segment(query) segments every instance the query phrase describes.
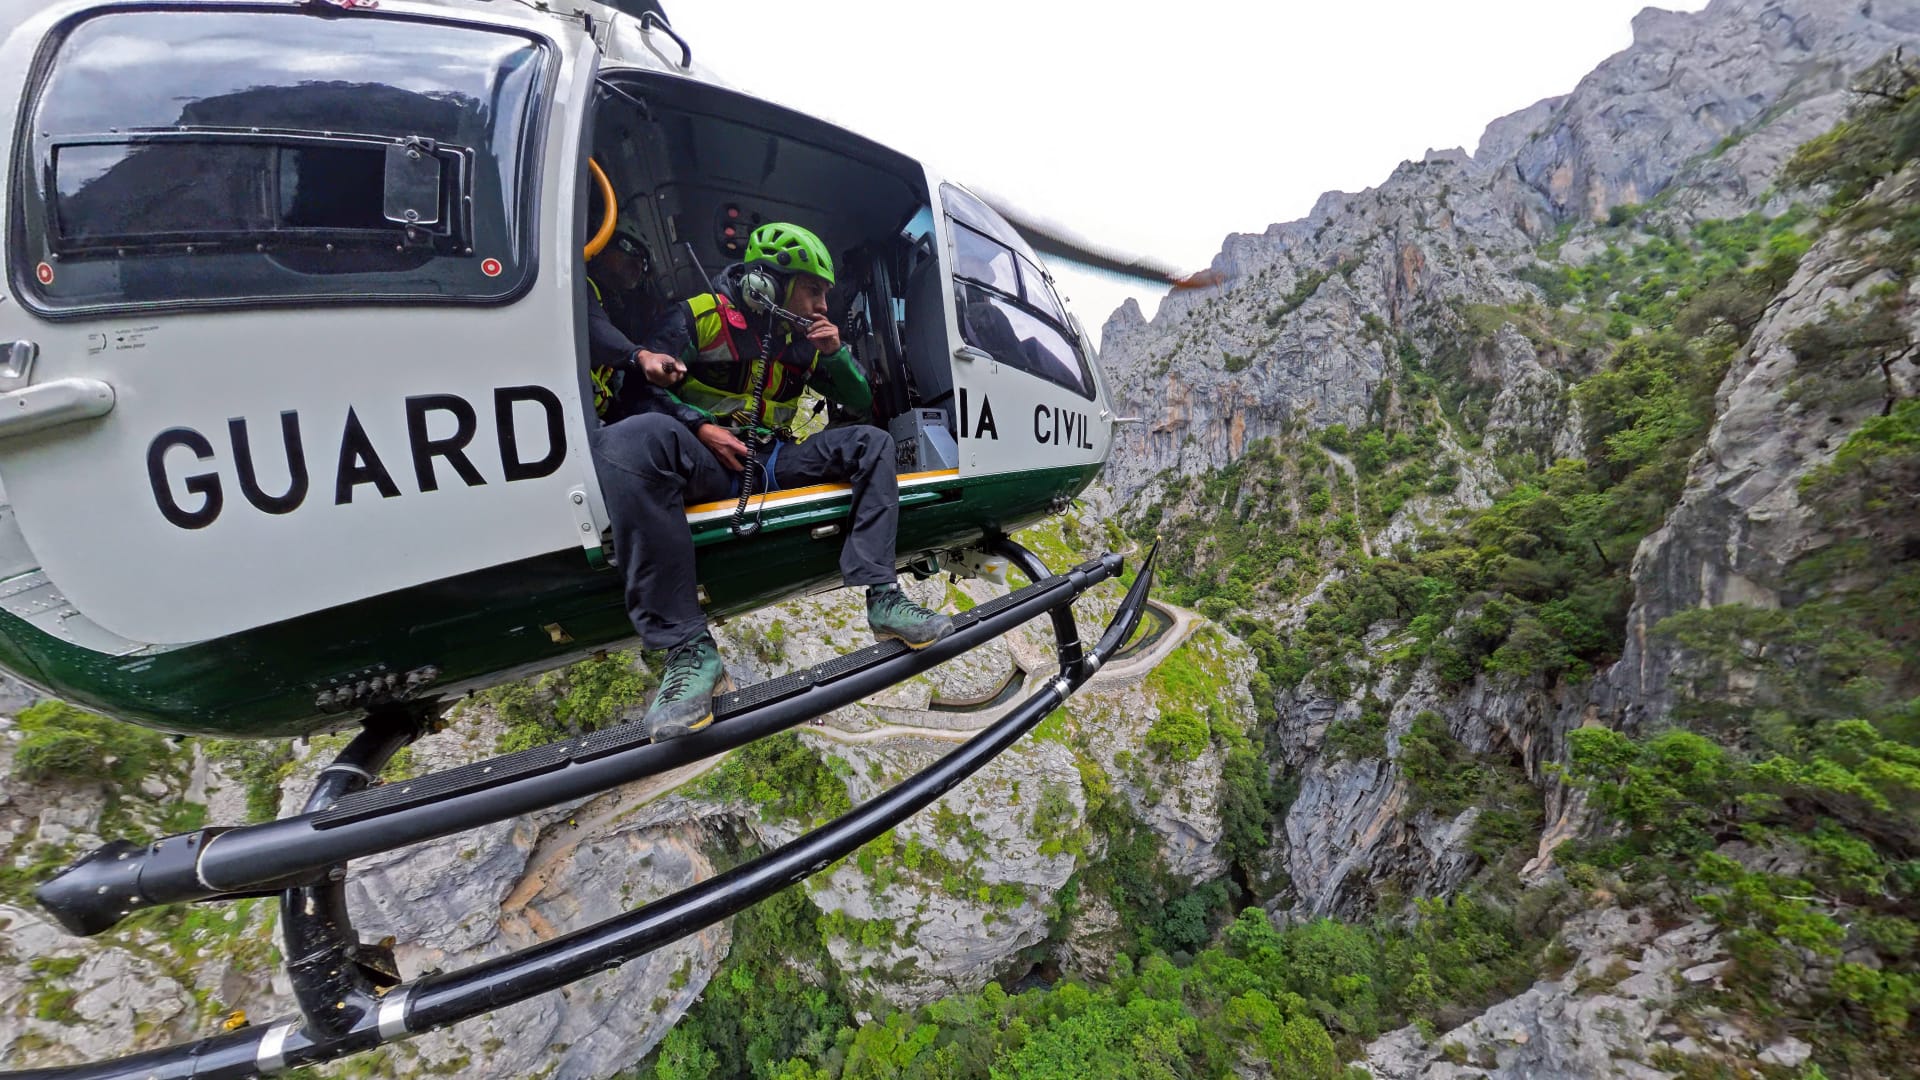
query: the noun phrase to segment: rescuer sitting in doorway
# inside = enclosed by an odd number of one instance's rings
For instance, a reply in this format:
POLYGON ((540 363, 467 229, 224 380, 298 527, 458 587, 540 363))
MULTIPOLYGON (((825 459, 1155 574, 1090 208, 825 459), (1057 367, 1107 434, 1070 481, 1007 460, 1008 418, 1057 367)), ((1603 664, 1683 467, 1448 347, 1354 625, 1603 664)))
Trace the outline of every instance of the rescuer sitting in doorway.
POLYGON ((675 357, 647 354, 632 341, 658 321, 644 287, 651 270, 650 255, 636 225, 622 218, 609 244, 588 263, 588 342, 595 411, 608 424, 639 410, 648 392, 645 383, 669 385, 685 374, 675 357))
POLYGON ((809 386, 857 416, 871 415, 871 390, 828 315, 827 294, 835 279, 831 255, 815 234, 791 224, 770 223, 752 232, 744 261, 721 273, 714 292, 696 296, 668 312, 642 352, 677 357, 687 372, 671 391, 652 390, 642 404, 646 411, 599 430, 593 447, 614 529, 615 553, 626 573, 628 613, 645 646, 670 649, 659 692, 643 719, 655 741, 699 730, 712 721, 712 698, 725 672, 698 601, 692 539, 683 514, 686 504, 738 495, 743 483, 763 491, 832 481, 851 484, 850 526, 839 561, 844 583, 867 588, 868 623, 875 634, 921 649, 952 632, 951 619, 913 603, 897 586, 894 559, 899 506, 892 437, 868 424, 830 427, 798 442, 789 434, 800 395, 809 386))

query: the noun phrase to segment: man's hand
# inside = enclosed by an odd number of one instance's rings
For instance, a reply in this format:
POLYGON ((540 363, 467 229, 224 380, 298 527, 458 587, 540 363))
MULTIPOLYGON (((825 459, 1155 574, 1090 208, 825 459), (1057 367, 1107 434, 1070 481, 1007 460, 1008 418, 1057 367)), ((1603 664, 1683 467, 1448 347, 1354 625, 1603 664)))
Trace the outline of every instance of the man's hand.
POLYGON ((695 429, 696 438, 712 452, 722 465, 731 471, 741 472, 750 454, 748 447, 728 430, 716 424, 706 423, 695 429))
POLYGON ((819 353, 830 354, 837 352, 841 346, 841 339, 839 329, 826 318, 816 318, 807 332, 807 340, 819 353))
POLYGON ((634 355, 635 362, 648 382, 661 388, 671 388, 679 384, 686 374, 686 368, 678 358, 662 353, 639 349, 634 355))

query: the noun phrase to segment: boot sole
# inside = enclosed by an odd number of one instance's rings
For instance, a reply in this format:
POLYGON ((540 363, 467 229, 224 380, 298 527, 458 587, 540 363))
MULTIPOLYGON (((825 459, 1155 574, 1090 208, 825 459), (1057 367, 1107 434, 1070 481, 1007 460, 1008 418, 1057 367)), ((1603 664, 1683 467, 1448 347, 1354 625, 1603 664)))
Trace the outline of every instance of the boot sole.
MULTIPOLYGON (((714 717, 711 707, 712 698, 709 698, 710 707, 708 712, 698 720, 688 725, 665 725, 651 732, 649 737, 651 742, 658 743, 703 730, 712 724, 714 717)), ((713 697, 730 692, 735 688, 729 675, 723 673, 715 685, 713 697)))
POLYGON ((942 640, 951 635, 952 631, 950 628, 947 633, 923 642, 916 643, 896 633, 875 631, 876 641, 896 640, 907 646, 910 650, 917 651, 922 650, 942 640))

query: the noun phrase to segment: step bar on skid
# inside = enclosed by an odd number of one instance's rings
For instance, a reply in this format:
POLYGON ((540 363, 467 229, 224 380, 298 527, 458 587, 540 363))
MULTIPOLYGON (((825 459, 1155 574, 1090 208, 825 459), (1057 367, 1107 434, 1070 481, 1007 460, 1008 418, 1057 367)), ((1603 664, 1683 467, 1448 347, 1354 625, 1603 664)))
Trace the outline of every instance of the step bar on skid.
POLYGON ((1005 541, 1001 548, 1035 583, 960 615, 953 635, 917 653, 891 642, 723 696, 710 729, 658 746, 642 743, 620 728, 399 784, 367 788, 368 779, 415 733, 369 726, 324 770, 303 814, 263 825, 170 837, 144 848, 118 841, 101 848, 42 887, 39 896, 64 924, 79 933, 99 933, 139 907, 279 892, 290 978, 303 1015, 110 1062, 0 1074, 4 1080, 237 1080, 335 1059, 498 1009, 628 962, 729 916, 823 869, 922 809, 1004 751, 1066 700, 1132 636, 1151 591, 1153 552, 1090 655, 1078 642, 1070 604, 1086 589, 1121 572, 1121 558, 1111 553, 1052 577, 1026 549, 1005 541), (389 949, 357 941, 344 902, 345 860, 431 839, 595 793, 722 752, 858 700, 1002 634, 1045 612, 1053 618, 1061 670, 1008 714, 920 773, 839 818, 766 855, 624 915, 465 969, 400 983, 389 949))

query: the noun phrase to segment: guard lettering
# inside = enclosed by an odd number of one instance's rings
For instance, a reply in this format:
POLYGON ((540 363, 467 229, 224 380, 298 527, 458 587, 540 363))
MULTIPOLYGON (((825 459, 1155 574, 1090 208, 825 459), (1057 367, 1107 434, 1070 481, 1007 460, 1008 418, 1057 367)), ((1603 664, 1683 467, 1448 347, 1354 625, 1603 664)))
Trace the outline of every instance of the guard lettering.
POLYGON ((444 457, 468 487, 482 486, 485 482, 463 451, 475 434, 477 423, 473 406, 460 397, 442 394, 410 397, 406 401, 407 424, 417 483, 422 492, 439 490, 432 462, 434 457, 444 457), (443 412, 454 416, 456 426, 453 435, 440 439, 429 437, 427 415, 432 412, 443 412))
POLYGON ((519 386, 494 390, 495 417, 503 471, 507 482, 546 477, 558 470, 566 455, 566 448, 562 406, 557 396, 542 385, 519 386), (545 417, 548 447, 547 456, 533 462, 522 461, 514 418, 514 405, 529 402, 540 407, 545 417))
POLYGON ((386 469, 353 409, 349 408, 339 452, 335 494, 335 505, 351 504, 353 497, 353 487, 371 482, 385 499, 400 496, 399 488, 386 469))
MULTIPOLYGON (((247 505, 269 515, 287 515, 305 505, 312 486, 300 412, 287 409, 279 414, 279 446, 261 432, 260 418, 232 417, 226 422, 231 471, 222 463, 211 438, 188 426, 171 427, 152 438, 145 458, 156 510, 171 524, 187 531, 207 528, 224 512, 225 485, 236 481, 247 505), (284 491, 270 493, 260 479, 263 470, 276 488, 275 477, 285 475, 284 491), (185 475, 187 458, 185 451, 202 467, 185 475), (277 465, 284 454, 284 475, 277 465)), ((471 456, 483 425, 472 402, 454 393, 407 396, 401 404, 417 493, 440 491, 442 462, 468 488, 489 482, 471 456)), ((559 470, 569 454, 561 398, 545 386, 497 387, 491 394, 501 473, 506 483, 549 477, 559 470), (523 439, 522 425, 537 433, 523 439)), ((385 500, 404 495, 387 463, 402 449, 390 445, 385 457, 362 421, 360 408, 349 407, 341 424, 335 463, 334 505, 352 505, 360 487, 370 485, 385 500)), ((312 455, 324 460, 328 447, 312 455)))
POLYGON ((165 472, 165 458, 168 450, 179 447, 190 450, 199 461, 211 461, 215 455, 212 445, 201 433, 188 428, 173 428, 163 432, 151 442, 147 456, 148 475, 157 506, 167 521, 182 529, 195 530, 207 527, 219 516, 223 505, 223 494, 218 473, 204 472, 184 478, 183 485, 186 492, 203 496, 200 508, 190 511, 182 508, 174 497, 165 472))
POLYGON ((301 444, 298 413, 294 411, 285 411, 280 414, 282 438, 288 464, 289 483, 287 491, 279 496, 268 496, 259 485, 246 419, 238 416, 229 420, 229 433, 241 489, 250 504, 267 513, 278 515, 289 513, 303 503, 308 491, 309 481, 304 450, 301 444))

